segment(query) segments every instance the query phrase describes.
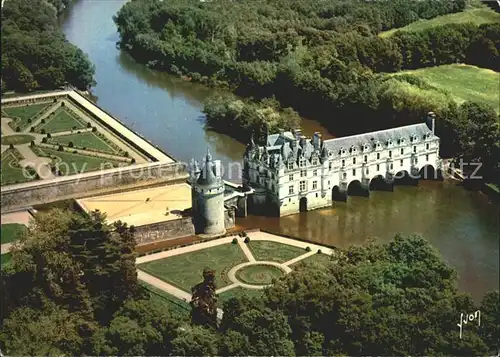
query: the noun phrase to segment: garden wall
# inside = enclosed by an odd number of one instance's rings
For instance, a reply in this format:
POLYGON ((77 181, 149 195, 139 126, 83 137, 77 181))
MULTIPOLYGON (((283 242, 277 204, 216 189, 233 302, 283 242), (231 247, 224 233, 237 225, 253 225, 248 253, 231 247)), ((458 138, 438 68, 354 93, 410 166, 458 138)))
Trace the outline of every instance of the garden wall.
POLYGON ((41 180, 2 187, 1 194, 1 209, 2 213, 28 208, 34 205, 39 205, 72 198, 79 198, 116 192, 163 183, 170 184, 185 181, 188 177, 185 165, 177 162, 171 163, 156 162, 86 173, 46 180, 41 180))
POLYGON ((135 233, 134 235, 138 245, 148 244, 154 242, 178 238, 187 236, 191 236, 195 234, 194 227, 191 216, 178 219, 135 227, 135 233))

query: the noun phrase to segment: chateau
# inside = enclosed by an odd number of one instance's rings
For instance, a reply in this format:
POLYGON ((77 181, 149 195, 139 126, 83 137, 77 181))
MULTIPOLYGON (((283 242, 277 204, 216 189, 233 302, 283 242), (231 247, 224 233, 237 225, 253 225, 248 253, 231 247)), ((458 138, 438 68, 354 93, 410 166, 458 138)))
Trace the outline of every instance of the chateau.
POLYGON ((439 139, 435 134, 435 115, 431 111, 427 118, 427 123, 422 123, 368 133, 322 141, 320 133, 315 132, 312 138, 308 139, 298 130, 269 135, 265 146, 256 145, 253 138, 248 145, 244 156, 243 185, 254 189, 254 194, 248 197, 248 207, 250 211, 282 216, 332 205, 333 200, 346 200, 349 193, 356 191, 368 196, 370 188, 392 189, 395 178, 412 177, 434 178, 442 166, 439 156, 439 139))

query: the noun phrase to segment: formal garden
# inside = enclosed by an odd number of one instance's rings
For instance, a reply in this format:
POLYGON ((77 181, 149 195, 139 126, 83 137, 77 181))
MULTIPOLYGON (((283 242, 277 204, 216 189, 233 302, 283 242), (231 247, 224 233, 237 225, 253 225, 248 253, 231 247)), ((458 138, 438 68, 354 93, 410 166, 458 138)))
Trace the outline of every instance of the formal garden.
POLYGON ((39 179, 45 179, 129 165, 145 160, 122 140, 112 134, 94 118, 86 113, 84 109, 68 99, 64 97, 49 101, 41 99, 41 102, 20 105, 16 103, 2 106, 2 172, 1 179, 2 185, 27 182, 39 179))
MULTIPOLYGON (((208 267, 216 272, 216 284, 218 297, 221 307, 223 302, 231 298, 240 296, 257 297, 263 295, 263 289, 299 266, 312 263, 321 268, 332 259, 331 250, 291 239, 273 236, 274 240, 267 240, 266 237, 254 239, 244 235, 240 237, 226 238, 201 244, 185 252, 186 247, 139 257, 137 262, 139 270, 186 293, 190 293, 192 288, 203 280, 202 275, 203 270, 208 267)), ((190 310, 185 301, 179 295, 177 300, 172 300, 175 291, 170 291, 173 295, 166 291, 143 282, 144 285, 154 298, 163 299, 166 304, 177 304, 174 309, 186 312, 190 310)))

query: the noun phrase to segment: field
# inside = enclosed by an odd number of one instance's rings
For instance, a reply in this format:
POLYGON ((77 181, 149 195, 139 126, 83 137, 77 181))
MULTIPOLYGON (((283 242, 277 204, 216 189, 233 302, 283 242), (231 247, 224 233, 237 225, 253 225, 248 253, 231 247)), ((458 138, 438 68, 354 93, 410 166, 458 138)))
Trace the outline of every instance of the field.
POLYGON ((281 243, 270 241, 251 241, 248 245, 249 248, 256 260, 261 261, 271 261, 281 263, 288 261, 296 257, 306 253, 305 250, 294 246, 286 245, 281 243))
POLYGON ((455 23, 472 23, 476 25, 480 25, 486 23, 494 23, 500 21, 500 14, 486 7, 484 8, 476 8, 457 13, 444 15, 428 20, 421 20, 410 24, 404 27, 396 29, 393 29, 379 33, 379 37, 389 37, 397 31, 421 31, 430 28, 455 23))
POLYGON ((231 267, 247 261, 246 257, 238 245, 234 244, 223 244, 217 246, 195 251, 190 253, 178 255, 145 263, 139 265, 138 268, 156 277, 172 284, 189 293, 192 287, 203 280, 202 275, 204 268, 209 267, 215 270, 217 275, 216 285, 219 289, 231 283, 227 277, 227 273, 231 267))
POLYGON ((458 64, 453 64, 399 72, 391 75, 396 76, 400 74, 410 74, 425 80, 431 85, 439 89, 443 89, 450 93, 455 100, 459 103, 469 100, 490 105, 498 112, 500 112, 498 95, 500 91, 500 74, 492 70, 480 68, 475 66, 458 64))
POLYGON ((188 315, 191 310, 190 304, 186 302, 178 299, 169 294, 168 294, 157 288, 144 282, 140 281, 140 285, 141 285, 145 292, 149 296, 151 300, 155 300, 162 304, 166 304, 171 312, 174 312, 183 315, 188 315))
POLYGON ((13 107, 6 107, 1 109, 7 117, 13 119, 13 122, 8 124, 15 130, 18 125, 21 130, 29 125, 29 120, 53 104, 52 102, 39 103, 21 106, 13 107))
POLYGON ((60 107, 55 111, 54 111, 50 117, 46 119, 46 123, 37 128, 38 133, 42 128, 47 132, 52 133, 68 131, 72 130, 76 130, 85 128, 85 125, 81 119, 76 117, 66 109, 64 107, 60 107))
POLYGON ((63 175, 70 175, 84 172, 88 172, 103 169, 108 169, 113 167, 118 167, 122 162, 112 160, 105 158, 80 154, 64 151, 58 151, 53 149, 36 147, 36 154, 44 156, 56 157, 55 163, 63 175))
POLYGON ((1 168, 1 184, 3 185, 13 183, 18 183, 25 182, 33 180, 24 176, 23 169, 19 165, 19 156, 18 152, 13 149, 8 149, 2 153, 1 168))
POLYGON ((3 265, 7 263, 11 260, 12 256, 11 253, 8 253, 0 255, 0 265, 3 265))
POLYGON ((326 267, 331 261, 331 257, 326 254, 314 254, 300 261, 293 264, 292 265, 293 268, 302 264, 307 264, 314 263, 320 266, 326 267))
POLYGON ((241 287, 236 287, 234 288, 226 291, 219 294, 218 293, 219 303, 219 307, 222 307, 222 303, 234 297, 240 297, 245 296, 250 298, 257 297, 261 297, 263 293, 263 290, 251 289, 249 289, 241 287))
POLYGON ((92 132, 86 132, 77 134, 79 133, 57 136, 53 136, 48 143, 62 145, 67 146, 71 141, 75 147, 88 149, 89 150, 94 150, 111 154, 117 154, 118 149, 111 146, 113 145, 109 144, 92 132))
POLYGON ((25 232, 27 228, 25 225, 21 224, 11 223, 13 224, 3 224, 0 226, 0 230, 1 244, 10 243, 20 238, 21 235, 25 232))

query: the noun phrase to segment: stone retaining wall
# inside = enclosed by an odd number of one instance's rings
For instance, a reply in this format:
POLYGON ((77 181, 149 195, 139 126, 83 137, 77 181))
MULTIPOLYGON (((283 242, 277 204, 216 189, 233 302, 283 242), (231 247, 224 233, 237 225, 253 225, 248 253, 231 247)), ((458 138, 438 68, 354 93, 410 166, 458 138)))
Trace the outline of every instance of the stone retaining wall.
POLYGON ((129 188, 143 187, 164 182, 166 184, 185 180, 189 177, 185 170, 185 165, 176 162, 172 163, 164 163, 158 162, 130 166, 74 175, 47 180, 42 180, 6 186, 1 191, 1 212, 5 213, 37 205, 49 203, 71 198, 79 198, 119 191, 129 188))
POLYGON ((191 236, 195 234, 194 227, 191 216, 178 219, 135 227, 135 235, 134 235, 138 245, 150 244, 150 243, 178 238, 187 236, 191 236))

